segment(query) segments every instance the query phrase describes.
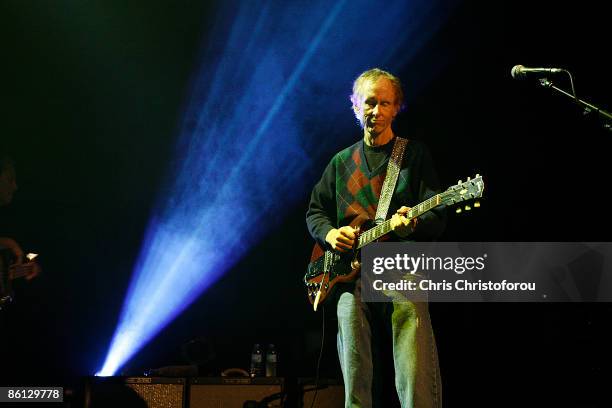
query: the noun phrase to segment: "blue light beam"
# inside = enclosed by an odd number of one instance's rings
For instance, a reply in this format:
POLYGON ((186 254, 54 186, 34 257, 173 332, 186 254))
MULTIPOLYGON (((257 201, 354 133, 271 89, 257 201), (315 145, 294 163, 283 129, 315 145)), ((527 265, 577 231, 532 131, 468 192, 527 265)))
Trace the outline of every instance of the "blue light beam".
POLYGON ((352 80, 361 71, 377 65, 398 71, 418 50, 443 22, 451 8, 448 2, 416 1, 386 1, 383 11, 366 0, 341 0, 329 8, 326 1, 274 2, 241 2, 220 6, 215 26, 207 33, 208 42, 203 49, 200 68, 192 81, 192 92, 184 113, 170 178, 150 220, 107 357, 98 375, 112 375, 202 293, 239 261, 253 245, 281 220, 311 186, 303 181, 312 165, 356 137, 348 99, 352 80))

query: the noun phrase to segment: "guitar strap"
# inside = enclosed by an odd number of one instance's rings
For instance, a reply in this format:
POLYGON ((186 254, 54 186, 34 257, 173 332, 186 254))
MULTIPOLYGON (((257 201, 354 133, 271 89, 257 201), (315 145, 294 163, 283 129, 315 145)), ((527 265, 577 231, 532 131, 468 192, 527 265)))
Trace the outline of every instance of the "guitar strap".
POLYGON ((379 224, 385 221, 390 204, 391 199, 396 186, 406 145, 408 144, 408 139, 396 137, 392 152, 388 163, 386 176, 382 187, 374 223, 379 224))

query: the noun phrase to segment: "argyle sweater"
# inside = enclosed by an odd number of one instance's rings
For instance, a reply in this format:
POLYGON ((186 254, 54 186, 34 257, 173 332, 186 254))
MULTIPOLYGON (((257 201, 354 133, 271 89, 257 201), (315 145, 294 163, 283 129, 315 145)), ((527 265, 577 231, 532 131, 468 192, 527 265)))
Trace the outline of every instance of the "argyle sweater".
MULTIPOLYGON (((376 168, 370 169, 367 163, 363 140, 360 141, 336 154, 327 166, 320 180, 314 187, 306 217, 308 228, 312 236, 322 245, 326 246, 325 237, 331 229, 348 225, 358 216, 374 219, 382 187, 385 177, 391 149, 387 149, 387 157, 376 168)), ((418 141, 410 140, 406 147, 400 172, 386 219, 388 219, 403 205, 411 207, 431 197, 439 192, 439 184, 430 154, 425 145, 418 141)), ((427 241, 435 239, 441 234, 445 226, 446 214, 445 209, 440 207, 422 215, 419 219, 415 231, 403 240, 427 241)), ((399 240, 401 239, 392 233, 392 239, 399 240)))

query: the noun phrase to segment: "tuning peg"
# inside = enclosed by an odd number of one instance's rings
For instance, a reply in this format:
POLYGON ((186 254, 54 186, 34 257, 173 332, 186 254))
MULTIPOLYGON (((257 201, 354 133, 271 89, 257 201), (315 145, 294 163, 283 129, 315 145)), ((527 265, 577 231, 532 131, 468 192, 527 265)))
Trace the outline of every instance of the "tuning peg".
POLYGON ((465 208, 466 211, 470 211, 471 209, 472 208, 468 205, 466 205, 465 208))
POLYGON ((479 202, 478 200, 474 202, 474 206, 475 208, 479 208, 480 206, 480 200, 479 202))
POLYGON ((457 184, 460 185, 462 182, 460 179, 457 184))
POLYGON ((475 178, 477 178, 481 176, 477 173, 475 176, 475 178))
POLYGON ((468 183, 471 179, 468 175, 467 180, 468 183))
POLYGON ((457 208, 456 211, 457 215, 458 214, 462 212, 462 209, 461 208, 457 208))

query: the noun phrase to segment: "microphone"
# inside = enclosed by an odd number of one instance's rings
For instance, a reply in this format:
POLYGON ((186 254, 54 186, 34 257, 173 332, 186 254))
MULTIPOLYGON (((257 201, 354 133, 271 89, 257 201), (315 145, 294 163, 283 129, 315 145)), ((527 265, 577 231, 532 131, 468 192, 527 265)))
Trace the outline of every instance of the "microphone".
POLYGON ((520 79, 525 78, 527 74, 536 73, 559 73, 564 71, 564 69, 556 68, 528 68, 521 65, 515 65, 511 70, 511 74, 512 78, 516 79, 520 79))

